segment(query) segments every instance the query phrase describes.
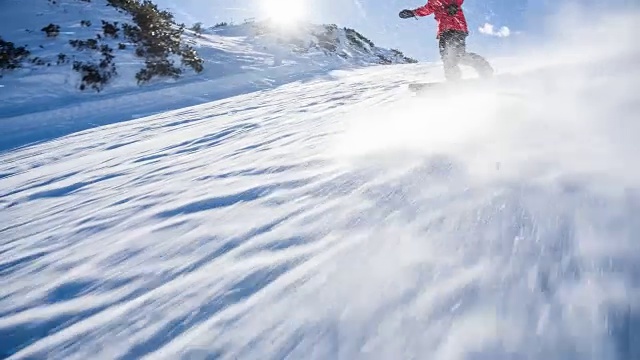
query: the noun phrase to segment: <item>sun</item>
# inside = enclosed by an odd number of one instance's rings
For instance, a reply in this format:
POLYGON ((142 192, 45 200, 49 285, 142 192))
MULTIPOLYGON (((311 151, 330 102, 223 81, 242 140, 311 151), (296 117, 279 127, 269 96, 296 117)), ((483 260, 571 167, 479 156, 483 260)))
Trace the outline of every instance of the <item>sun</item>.
POLYGON ((263 14, 274 22, 280 25, 289 25, 294 24, 302 20, 307 16, 306 1, 300 0, 262 0, 262 8, 263 14))

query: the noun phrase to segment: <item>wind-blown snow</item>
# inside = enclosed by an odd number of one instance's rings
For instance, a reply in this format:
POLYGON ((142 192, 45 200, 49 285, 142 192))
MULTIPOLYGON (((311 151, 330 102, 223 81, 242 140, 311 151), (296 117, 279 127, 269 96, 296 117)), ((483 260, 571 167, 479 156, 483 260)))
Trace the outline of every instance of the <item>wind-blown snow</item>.
POLYGON ((638 47, 625 43, 624 49, 580 62, 566 55, 588 54, 583 48, 566 48, 553 68, 530 59, 511 81, 471 85, 454 95, 444 90, 412 98, 403 86, 411 81, 442 78, 434 65, 406 65, 341 72, 122 123, 105 126, 0 154, 0 350, 15 359, 40 358, 65 359, 211 358, 234 359, 639 359, 640 307, 640 220, 640 172, 637 168, 640 100, 637 90, 640 71, 630 65, 639 57, 638 47))

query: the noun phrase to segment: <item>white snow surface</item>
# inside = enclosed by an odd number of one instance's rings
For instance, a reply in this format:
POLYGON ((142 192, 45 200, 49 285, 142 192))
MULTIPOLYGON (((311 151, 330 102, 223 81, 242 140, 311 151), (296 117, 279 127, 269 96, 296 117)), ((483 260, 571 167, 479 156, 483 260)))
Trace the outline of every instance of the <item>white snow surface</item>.
POLYGON ((81 92, 78 88, 80 81, 80 75, 71 69, 73 61, 100 58, 95 52, 74 50, 68 41, 90 39, 102 33, 102 20, 119 24, 132 23, 131 16, 119 12, 102 0, 58 0, 54 3, 46 0, 5 0, 0 11, 0 36, 18 46, 27 46, 33 56, 43 60, 52 66, 36 66, 26 62, 22 68, 4 74, 0 79, 0 125, 3 129, 0 151, 41 141, 98 126, 164 112, 249 92, 272 88, 286 83, 335 70, 375 65, 381 62, 381 56, 393 64, 402 64, 407 60, 390 50, 365 44, 361 49, 348 40, 344 29, 335 27, 331 35, 326 35, 328 26, 303 23, 285 28, 263 21, 205 29, 204 33, 198 36, 188 29, 183 39, 196 49, 204 61, 205 71, 198 75, 187 69, 179 80, 156 79, 142 87, 136 85, 135 74, 144 65, 144 61, 134 56, 134 46, 120 34, 119 38, 104 40, 113 48, 118 74, 99 95, 92 90, 81 92), (40 29, 50 23, 60 25, 60 35, 49 39, 40 29), (330 51, 320 46, 322 38, 337 46, 330 51), (57 64, 57 56, 62 53, 67 55, 68 63, 57 64), (89 27, 80 25, 83 20, 91 22, 89 27), (127 46, 124 50, 117 49, 120 42, 127 46), (135 97, 135 101, 122 100, 135 97))
MULTIPOLYGON (((194 106, 99 127, 0 153, 0 354, 13 359, 515 359, 640 359, 640 172, 637 159, 640 149, 638 44, 625 37, 628 23, 616 18, 578 38, 590 40, 584 47, 576 43, 540 53, 543 60, 525 56, 495 65, 517 76, 509 81, 464 86, 455 91, 442 88, 415 98, 404 88, 408 82, 441 79, 438 64, 388 66, 335 72, 194 106)), ((111 107, 91 108, 93 102, 76 105, 89 117, 91 111, 119 117, 117 108, 153 99, 155 92, 113 98, 111 107)), ((38 114, 53 124, 70 110, 63 107, 38 114)))

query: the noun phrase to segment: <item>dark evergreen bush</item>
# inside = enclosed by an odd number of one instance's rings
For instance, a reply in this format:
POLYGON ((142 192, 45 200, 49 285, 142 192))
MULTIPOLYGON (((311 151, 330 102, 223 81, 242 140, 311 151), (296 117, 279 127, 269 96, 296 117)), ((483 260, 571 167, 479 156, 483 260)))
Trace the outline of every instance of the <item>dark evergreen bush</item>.
POLYGON ((42 28, 41 31, 45 32, 48 38, 49 37, 56 37, 59 35, 60 31, 60 25, 50 24, 42 28))
POLYGON ((139 85, 158 77, 177 77, 183 72, 171 59, 171 55, 176 55, 180 58, 183 65, 191 67, 194 71, 200 73, 203 69, 203 61, 194 49, 182 42, 182 36, 185 28, 184 24, 177 25, 174 20, 173 14, 165 10, 160 10, 151 0, 107 0, 110 5, 121 11, 132 15, 135 25, 124 24, 122 28, 124 35, 136 46, 135 55, 145 59, 145 67, 136 75, 139 85))
POLYGON ((30 55, 30 51, 24 46, 16 47, 14 43, 5 41, 0 36, 0 76, 2 76, 2 71, 7 70, 13 70, 17 68, 21 67, 21 63, 30 55))
POLYGON ((106 21, 102 20, 102 25, 103 33, 105 37, 118 38, 119 27, 118 26, 118 22, 111 23, 106 21))

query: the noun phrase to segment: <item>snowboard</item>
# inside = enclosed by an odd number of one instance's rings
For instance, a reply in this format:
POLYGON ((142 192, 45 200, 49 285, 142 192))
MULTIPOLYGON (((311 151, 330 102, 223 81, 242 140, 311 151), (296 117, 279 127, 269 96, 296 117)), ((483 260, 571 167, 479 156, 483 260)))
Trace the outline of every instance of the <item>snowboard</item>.
POLYGON ((494 82, 495 78, 475 78, 461 79, 457 81, 449 81, 423 82, 409 83, 408 86, 410 90, 416 92, 435 89, 440 89, 457 88, 466 87, 469 85, 494 82))
POLYGON ((501 93, 517 94, 518 93, 513 87, 514 76, 510 74, 502 74, 487 78, 469 78, 456 81, 415 82, 408 84, 408 89, 412 92, 417 94, 426 93, 433 91, 442 91, 446 92, 451 91, 461 91, 479 89, 497 91, 501 93))

